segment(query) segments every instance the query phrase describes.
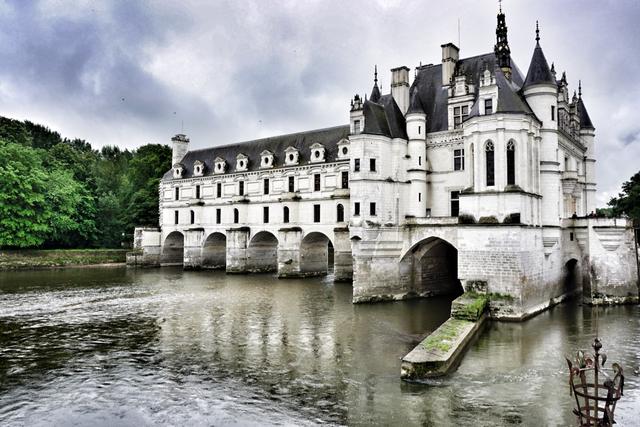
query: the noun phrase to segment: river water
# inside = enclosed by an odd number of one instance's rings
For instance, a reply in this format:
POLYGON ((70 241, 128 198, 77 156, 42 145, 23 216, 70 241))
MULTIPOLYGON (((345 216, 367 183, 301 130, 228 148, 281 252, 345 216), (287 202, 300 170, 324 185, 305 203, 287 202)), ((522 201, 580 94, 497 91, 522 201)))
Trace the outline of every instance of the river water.
MULTIPOLYGON (((219 272, 184 272, 178 269, 130 270, 121 267, 0 273, 0 425, 4 426, 287 425, 337 424, 360 425, 463 425, 482 426, 519 425, 571 425, 573 421, 565 355, 589 346, 595 334, 595 309, 574 303, 563 304, 522 323, 489 323, 480 337, 472 344, 456 373, 424 384, 404 384, 399 378, 400 360, 423 336, 448 318, 450 302, 443 298, 366 305, 351 305, 351 284, 333 284, 331 278, 279 280, 271 275, 232 276, 219 272)), ((626 372, 625 395, 617 410, 618 426, 640 425, 640 378, 632 373, 640 366, 640 307, 629 306, 598 309, 598 329, 610 361, 620 361, 626 372)))

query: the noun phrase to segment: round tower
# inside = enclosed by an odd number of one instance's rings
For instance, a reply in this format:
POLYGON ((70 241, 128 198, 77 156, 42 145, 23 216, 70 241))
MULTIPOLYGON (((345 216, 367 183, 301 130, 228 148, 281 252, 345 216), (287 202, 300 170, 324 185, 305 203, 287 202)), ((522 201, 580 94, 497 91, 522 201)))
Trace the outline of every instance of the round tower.
POLYGON ((410 192, 408 202, 408 213, 416 217, 426 217, 427 195, 427 170, 426 147, 426 115, 416 87, 410 99, 410 105, 405 118, 407 127, 409 163, 407 172, 410 183, 410 192))

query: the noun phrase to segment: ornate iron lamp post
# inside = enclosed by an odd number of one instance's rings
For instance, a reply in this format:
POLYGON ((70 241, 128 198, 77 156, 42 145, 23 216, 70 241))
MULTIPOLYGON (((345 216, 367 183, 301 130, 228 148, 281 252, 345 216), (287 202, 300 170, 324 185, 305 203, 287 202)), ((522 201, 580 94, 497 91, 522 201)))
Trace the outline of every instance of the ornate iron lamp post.
POLYGON ((594 354, 586 354, 581 350, 577 352, 574 363, 567 357, 570 373, 569 381, 570 387, 570 393, 574 395, 577 407, 572 411, 576 415, 579 427, 602 427, 611 426, 615 423, 614 418, 614 413, 617 402, 623 394, 624 380, 623 369, 619 364, 613 363, 610 369, 603 368, 608 356, 604 353, 599 353, 602 346, 600 340, 596 337, 592 345, 594 354))

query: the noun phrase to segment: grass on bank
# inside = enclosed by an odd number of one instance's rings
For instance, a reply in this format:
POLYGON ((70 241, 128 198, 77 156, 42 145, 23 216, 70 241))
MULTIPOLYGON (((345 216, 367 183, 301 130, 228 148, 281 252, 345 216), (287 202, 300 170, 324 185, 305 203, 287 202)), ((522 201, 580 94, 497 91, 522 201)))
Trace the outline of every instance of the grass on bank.
POLYGON ((37 268, 59 267, 79 265, 92 265, 101 264, 124 263, 126 260, 126 254, 127 250, 123 249, 57 249, 53 250, 0 250, 0 270, 32 269, 37 268))

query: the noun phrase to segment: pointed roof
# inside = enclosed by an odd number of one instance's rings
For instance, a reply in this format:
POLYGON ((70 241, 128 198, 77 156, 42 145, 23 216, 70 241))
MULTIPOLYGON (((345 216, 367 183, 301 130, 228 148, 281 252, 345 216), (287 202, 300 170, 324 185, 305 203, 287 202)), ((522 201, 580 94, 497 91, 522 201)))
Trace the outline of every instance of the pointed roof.
POLYGON ((409 114, 416 113, 425 114, 425 110, 420 98, 417 90, 414 90, 410 98, 410 105, 407 112, 407 116, 409 114))
POLYGON ((534 50, 529 68, 523 87, 524 88, 535 85, 542 84, 550 84, 556 86, 557 83, 550 69, 539 42, 540 41, 538 24, 536 21, 536 46, 534 50))
POLYGON ((380 100, 381 94, 377 82, 378 81, 377 76, 377 64, 374 69, 374 85, 370 96, 369 99, 374 102, 378 102, 380 100))
POLYGON ((579 94, 577 108, 577 112, 579 116, 580 124, 580 129, 595 129, 587 111, 582 98, 582 94, 581 81, 579 81, 579 94))

